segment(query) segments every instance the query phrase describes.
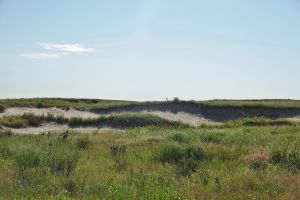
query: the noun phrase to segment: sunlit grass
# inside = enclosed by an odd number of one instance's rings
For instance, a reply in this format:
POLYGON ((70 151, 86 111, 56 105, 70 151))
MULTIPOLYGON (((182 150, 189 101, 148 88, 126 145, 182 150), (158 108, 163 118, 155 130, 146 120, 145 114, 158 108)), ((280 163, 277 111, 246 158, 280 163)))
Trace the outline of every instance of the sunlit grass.
POLYGON ((157 126, 128 129, 122 132, 108 131, 97 133, 84 134, 70 131, 38 135, 26 135, 22 136, 4 135, 0 137, 0 197, 6 199, 36 198, 43 199, 69 199, 193 199, 299 199, 299 182, 300 176, 299 161, 300 125, 279 125, 273 126, 268 124, 263 126, 255 125, 247 126, 243 125, 222 127, 217 126, 195 128, 191 127, 157 126))

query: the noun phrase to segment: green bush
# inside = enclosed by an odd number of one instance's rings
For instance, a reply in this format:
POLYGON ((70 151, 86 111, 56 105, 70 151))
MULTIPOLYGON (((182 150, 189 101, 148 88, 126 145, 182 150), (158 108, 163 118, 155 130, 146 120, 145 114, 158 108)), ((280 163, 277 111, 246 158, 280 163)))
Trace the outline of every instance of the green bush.
POLYGON ((72 117, 71 119, 70 117, 69 124, 69 125, 73 126, 80 125, 84 125, 87 120, 82 119, 84 118, 78 117, 72 117))
POLYGON ((110 153, 113 157, 116 165, 117 170, 122 170, 126 169, 127 165, 127 157, 126 155, 127 147, 126 145, 118 144, 114 144, 110 146, 110 153))
POLYGON ((205 133, 200 135, 199 136, 201 141, 205 142, 220 143, 224 141, 224 136, 226 135, 219 133, 205 133))
POLYGON ((203 150, 202 148, 198 148, 188 145, 165 145, 164 147, 163 145, 159 151, 158 156, 157 155, 158 160, 164 163, 167 162, 171 163, 175 163, 181 160, 186 158, 190 158, 196 160, 201 160, 205 159, 205 155, 203 150))
POLYGON ((190 141, 190 139, 186 136, 182 134, 178 133, 171 135, 170 138, 172 140, 179 143, 189 143, 190 141))
POLYGON ((25 113, 20 117, 23 119, 27 121, 29 126, 37 127, 40 126, 40 125, 42 121, 41 119, 43 119, 39 116, 35 115, 32 113, 25 113))
POLYGON ((5 129, 7 130, 0 130, 0 138, 1 136, 6 137, 11 137, 13 134, 11 130, 9 129, 5 129))
POLYGON ((12 152, 8 145, 9 144, 4 143, 0 143, 0 158, 5 158, 3 159, 9 158, 12 154, 12 152))
POLYGON ((0 119, 0 125, 1 125, 12 128, 24 128, 28 126, 28 121, 23 119, 19 116, 5 116, 1 118, 0 119))
POLYGON ((168 163, 175 164, 177 169, 178 174, 182 176, 188 176, 197 169, 198 165, 199 165, 199 161, 204 160, 206 157, 204 152, 202 148, 198 148, 188 145, 164 145, 159 151, 157 157, 158 160, 164 163, 168 163))
POLYGON ((16 153, 15 158, 15 162, 18 168, 22 171, 23 171, 30 168, 34 168, 40 166, 41 162, 42 154, 43 153, 35 149, 27 149, 25 150, 21 150, 16 153))
POLYGON ((280 164, 280 165, 292 170, 297 171, 299 171, 300 169, 300 151, 296 147, 292 148, 288 148, 288 145, 287 145, 283 148, 278 148, 272 151, 271 154, 271 161, 276 164, 280 164))
POLYGON ((0 104, 0 113, 4 112, 5 108, 4 106, 0 104))
POLYGON ((74 151, 68 152, 70 151, 56 151, 52 152, 49 152, 48 156, 46 159, 46 163, 52 173, 58 175, 62 174, 63 175, 69 176, 76 167, 79 157, 78 153, 74 151))
POLYGON ((83 137, 85 138, 78 138, 76 142, 76 147, 77 145, 78 149, 87 149, 90 143, 90 141, 88 137, 83 137))
POLYGON ((110 146, 110 152, 112 156, 120 156, 125 154, 127 149, 127 146, 126 145, 118 144, 114 144, 110 146))

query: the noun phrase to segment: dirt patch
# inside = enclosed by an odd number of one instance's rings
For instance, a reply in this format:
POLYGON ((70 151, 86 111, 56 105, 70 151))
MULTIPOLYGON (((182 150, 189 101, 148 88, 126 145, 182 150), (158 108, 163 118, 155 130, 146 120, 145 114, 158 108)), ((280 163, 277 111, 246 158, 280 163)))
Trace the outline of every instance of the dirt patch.
MULTIPOLYGON (((77 117, 84 118, 94 118, 98 117, 102 115, 107 115, 118 114, 126 112, 129 112, 125 110, 120 112, 116 110, 112 111, 114 112, 103 113, 91 112, 90 110, 86 109, 79 110, 73 109, 50 108, 38 108, 18 107, 7 108, 2 114, 1 112, 0 117, 6 116, 21 115, 25 113, 32 113, 36 115, 46 115, 49 113, 54 115, 55 116, 63 116, 67 118, 77 117)), ((158 111, 136 110, 131 110, 131 112, 138 112, 152 114, 171 121, 176 121, 188 124, 194 126, 195 126, 204 121, 208 121, 202 117, 193 114, 182 112, 173 113, 168 111, 158 111)))
POLYGON ((61 125, 53 123, 45 123, 41 125, 43 126, 36 127, 20 128, 21 129, 9 128, 4 127, 4 129, 8 129, 11 130, 12 133, 17 135, 32 134, 39 134, 51 132, 59 132, 69 130, 81 132, 91 132, 98 131, 96 132, 103 131, 122 131, 121 129, 117 129, 108 127, 97 127, 93 126, 89 127, 71 127, 67 125, 61 125))
POLYGON ((0 117, 4 116, 21 115, 25 113, 32 113, 36 115, 47 115, 48 113, 52 114, 56 116, 63 116, 67 118, 75 117, 88 118, 98 117, 100 115, 87 111, 72 109, 51 108, 39 108, 19 107, 10 107, 12 108, 8 108, 2 113, 0 113, 0 117))
POLYGON ((176 113, 172 113, 168 111, 163 111, 165 112, 159 111, 143 111, 144 113, 148 113, 154 115, 156 115, 164 119, 166 119, 172 121, 176 121, 180 122, 194 126, 197 126, 202 123, 208 121, 208 120, 203 117, 197 115, 189 114, 191 113, 180 112, 176 113))

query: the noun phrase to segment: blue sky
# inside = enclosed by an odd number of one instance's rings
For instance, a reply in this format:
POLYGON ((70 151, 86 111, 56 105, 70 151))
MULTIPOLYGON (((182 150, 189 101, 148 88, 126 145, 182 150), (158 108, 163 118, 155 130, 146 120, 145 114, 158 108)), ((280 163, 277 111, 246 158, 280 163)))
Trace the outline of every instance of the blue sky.
POLYGON ((193 0, 182 1, 166 0, 130 0, 124 1, 84 0, 47 0, 0 0, 0 98, 41 97, 71 97, 142 100, 160 100, 177 96, 181 99, 212 99, 219 98, 226 99, 289 98, 300 99, 300 0, 211 0, 207 1, 193 0))

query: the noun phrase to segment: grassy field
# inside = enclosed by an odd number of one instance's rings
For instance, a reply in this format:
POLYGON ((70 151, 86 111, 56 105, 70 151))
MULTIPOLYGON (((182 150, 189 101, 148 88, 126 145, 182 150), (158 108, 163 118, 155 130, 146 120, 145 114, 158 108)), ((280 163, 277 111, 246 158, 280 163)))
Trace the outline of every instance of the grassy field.
POLYGON ((257 118, 215 125, 211 124, 195 128, 184 126, 150 126, 126 129, 122 131, 115 131, 95 132, 88 134, 73 132, 48 133, 43 135, 34 135, 14 136, 5 132, 0 139, 0 199, 290 199, 300 199, 300 126, 283 120, 272 124, 269 120, 257 118))
POLYGON ((68 108, 106 108, 120 106, 126 105, 134 103, 133 101, 112 100, 92 99, 84 99, 62 98, 33 98, 31 99, 0 99, 0 110, 1 112, 1 107, 6 107, 4 108, 13 107, 30 107, 45 108, 49 107, 68 108))
POLYGON ((199 103, 206 106, 215 107, 261 107, 280 108, 300 108, 300 100, 279 99, 278 99, 272 99, 268 100, 215 100, 201 101, 197 103, 199 103))
POLYGON ((206 106, 211 107, 259 107, 282 108, 300 108, 300 100, 277 99, 271 100, 219 100, 197 101, 181 101, 177 99, 170 101, 158 101, 140 102, 132 101, 114 100, 92 99, 53 98, 33 98, 31 99, 0 99, 0 112, 9 107, 30 107, 45 108, 49 107, 68 108, 109 108, 125 106, 130 105, 138 105, 157 104, 180 103, 192 103, 198 105, 206 106))

